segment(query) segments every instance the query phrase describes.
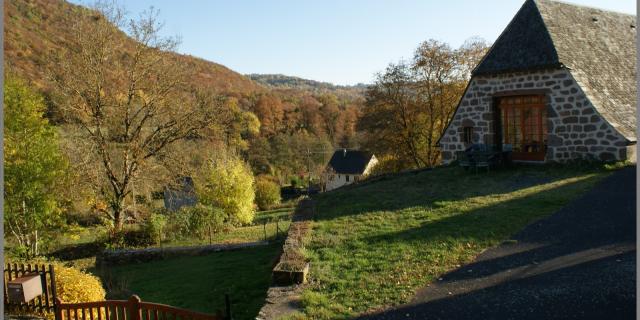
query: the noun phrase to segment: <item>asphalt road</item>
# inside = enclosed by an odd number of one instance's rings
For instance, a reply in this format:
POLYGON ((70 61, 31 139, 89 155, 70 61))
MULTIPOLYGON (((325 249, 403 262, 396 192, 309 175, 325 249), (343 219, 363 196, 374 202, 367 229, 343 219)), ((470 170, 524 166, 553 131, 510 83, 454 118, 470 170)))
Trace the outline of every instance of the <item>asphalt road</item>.
POLYGON ((513 240, 488 250, 479 256, 476 261, 451 272, 419 291, 411 303, 378 313, 360 317, 367 319, 635 319, 636 301, 636 166, 616 171, 586 194, 549 217, 530 225, 514 236, 513 240))

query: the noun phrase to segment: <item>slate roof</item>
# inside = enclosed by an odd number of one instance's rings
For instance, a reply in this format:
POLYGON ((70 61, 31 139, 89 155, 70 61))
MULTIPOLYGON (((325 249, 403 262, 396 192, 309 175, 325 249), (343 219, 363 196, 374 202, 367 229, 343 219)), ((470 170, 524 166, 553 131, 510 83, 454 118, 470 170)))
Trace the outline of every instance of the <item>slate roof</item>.
POLYGON ((334 152, 334 153, 329 162, 328 166, 332 168, 335 173, 342 174, 363 174, 366 167, 374 155, 363 151, 341 149, 334 152))
POLYGON ((636 141, 636 16, 549 0, 527 0, 484 58, 474 70, 473 75, 491 74, 551 68, 568 68, 598 112, 625 137, 630 141, 636 141))

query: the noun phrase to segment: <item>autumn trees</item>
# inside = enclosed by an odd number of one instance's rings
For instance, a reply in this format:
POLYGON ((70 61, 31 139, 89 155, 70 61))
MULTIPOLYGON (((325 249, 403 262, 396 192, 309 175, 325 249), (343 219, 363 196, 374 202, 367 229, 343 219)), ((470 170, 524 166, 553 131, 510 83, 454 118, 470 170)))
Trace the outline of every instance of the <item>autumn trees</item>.
POLYGON ((178 42, 172 38, 164 38, 159 35, 160 25, 155 11, 149 11, 137 20, 126 20, 120 8, 102 3, 98 3, 99 14, 78 19, 74 28, 73 43, 57 57, 59 66, 54 77, 57 92, 63 101, 60 105, 68 122, 81 128, 75 140, 79 142, 74 162, 111 208, 107 212, 117 230, 122 224, 126 198, 131 195, 134 181, 149 180, 168 180, 176 166, 172 166, 171 146, 179 141, 198 138, 202 131, 216 125, 217 120, 227 118, 229 109, 220 97, 201 88, 190 86, 186 80, 190 73, 171 54, 178 42), (137 42, 131 47, 121 40, 125 35, 117 28, 122 28, 137 42))
POLYGON ((335 148, 345 147, 352 148, 357 147, 356 134, 356 124, 362 101, 348 97, 340 96, 327 92, 314 94, 293 89, 284 91, 277 90, 256 96, 247 107, 261 120, 260 135, 249 139, 250 145, 246 153, 246 157, 251 165, 255 174, 264 174, 274 176, 282 184, 288 183, 290 177, 301 174, 307 175, 311 170, 316 176, 319 169, 323 167, 335 148), (313 150, 312 156, 307 155, 313 150))
POLYGON ((455 109, 457 103, 462 95, 471 71, 483 56, 488 45, 479 39, 470 39, 457 49, 453 49, 445 43, 433 40, 425 41, 418 46, 411 60, 389 65, 385 71, 377 75, 374 83, 366 93, 367 100, 357 128, 364 133, 363 145, 383 160, 381 165, 392 171, 410 168, 416 168, 436 165, 440 156, 436 144, 437 140, 444 130, 455 109))

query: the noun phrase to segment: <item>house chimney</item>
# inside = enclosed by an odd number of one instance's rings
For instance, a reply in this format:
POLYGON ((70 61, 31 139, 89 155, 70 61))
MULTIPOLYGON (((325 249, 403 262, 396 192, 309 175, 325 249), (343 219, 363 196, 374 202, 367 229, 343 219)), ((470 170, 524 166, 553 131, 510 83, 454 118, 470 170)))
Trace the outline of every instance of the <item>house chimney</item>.
POLYGON ((343 149, 343 156, 346 157, 347 153, 347 149, 345 149, 347 148, 343 149))

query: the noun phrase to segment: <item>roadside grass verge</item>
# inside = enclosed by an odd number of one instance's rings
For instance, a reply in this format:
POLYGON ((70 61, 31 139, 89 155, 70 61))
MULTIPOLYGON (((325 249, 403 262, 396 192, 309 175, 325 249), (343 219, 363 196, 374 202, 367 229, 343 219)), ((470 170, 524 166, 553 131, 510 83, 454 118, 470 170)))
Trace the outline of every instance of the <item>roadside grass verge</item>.
POLYGON ((271 270, 281 250, 281 243, 275 243, 267 246, 215 253, 204 256, 190 256, 150 262, 110 267, 106 270, 96 270, 96 274, 100 276, 107 287, 109 299, 126 299, 132 294, 138 294, 143 301, 162 303, 191 310, 209 313, 224 310, 224 294, 230 294, 234 319, 254 319, 263 304, 271 279, 271 270))
POLYGON ((578 164, 572 166, 549 165, 522 166, 485 173, 474 174, 457 167, 446 167, 374 182, 356 187, 317 195, 317 215, 311 239, 304 252, 311 263, 311 286, 304 292, 302 301, 306 315, 313 319, 344 318, 408 302, 416 290, 432 281, 445 272, 470 262, 481 252, 504 241, 528 224, 553 213, 588 190, 597 182, 611 172, 602 166, 578 164))

